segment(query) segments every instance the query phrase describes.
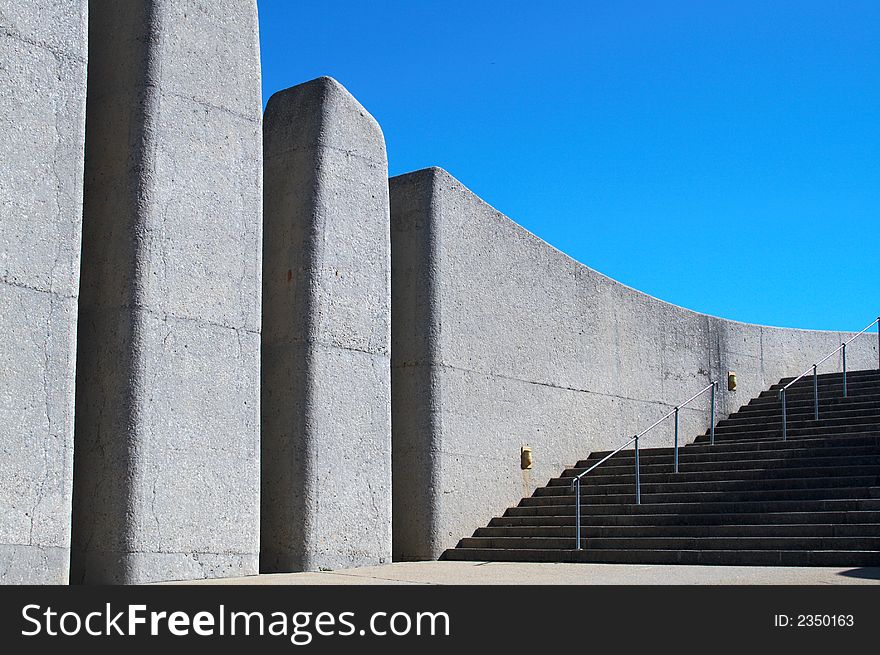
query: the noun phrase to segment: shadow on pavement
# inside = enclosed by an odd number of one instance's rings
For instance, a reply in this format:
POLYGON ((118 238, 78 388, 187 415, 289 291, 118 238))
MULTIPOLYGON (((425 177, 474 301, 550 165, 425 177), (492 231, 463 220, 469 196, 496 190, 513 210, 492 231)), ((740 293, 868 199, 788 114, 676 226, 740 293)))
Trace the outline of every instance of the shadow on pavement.
POLYGON ((840 572, 838 575, 849 577, 865 579, 880 580, 880 567, 863 567, 859 568, 855 568, 840 572))

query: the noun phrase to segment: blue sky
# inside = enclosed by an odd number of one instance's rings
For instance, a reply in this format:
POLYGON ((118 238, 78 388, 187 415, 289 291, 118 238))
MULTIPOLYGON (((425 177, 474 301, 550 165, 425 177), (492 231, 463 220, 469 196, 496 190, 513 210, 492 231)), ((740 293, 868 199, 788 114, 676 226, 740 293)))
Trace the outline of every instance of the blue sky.
POLYGON ((880 313, 880 2, 686 1, 457 2, 330 2, 259 0, 264 102, 273 92, 324 74, 337 78, 378 119, 386 136, 391 176, 435 164, 448 170, 482 198, 542 238, 592 268, 661 299, 699 311, 748 322, 821 329, 860 329, 880 313))

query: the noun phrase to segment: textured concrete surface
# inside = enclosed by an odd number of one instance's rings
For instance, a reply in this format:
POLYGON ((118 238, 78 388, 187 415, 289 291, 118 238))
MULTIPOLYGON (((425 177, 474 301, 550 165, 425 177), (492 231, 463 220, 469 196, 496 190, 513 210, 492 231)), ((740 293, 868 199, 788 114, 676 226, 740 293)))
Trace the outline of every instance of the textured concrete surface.
POLYGON ((383 133, 373 118, 340 84, 329 78, 321 78, 274 94, 267 104, 264 127, 265 195, 262 361, 262 503, 261 568, 265 571, 289 571, 374 564, 391 560, 390 258, 389 208, 386 153, 383 133))
POLYGON ((263 575, 224 580, 200 581, 193 584, 272 585, 382 585, 419 584, 464 585, 683 585, 821 585, 880 584, 880 568, 780 567, 652 565, 479 562, 445 562, 409 562, 325 572, 263 575))
MULTIPOLYGON (((657 300, 608 278, 565 256, 486 204, 443 170, 431 168, 391 179, 393 316, 392 331, 394 523, 394 560, 432 559, 592 451, 614 448, 713 380, 726 381, 727 370, 737 371, 738 389, 730 394, 723 383, 717 402, 719 420, 784 376, 795 375, 841 343, 844 334, 747 325, 704 315, 657 300), (531 471, 520 471, 520 447, 532 446, 534 465, 531 471)), ((682 441, 690 441, 708 428, 709 399, 707 394, 681 413, 682 441)), ((849 369, 877 367, 877 336, 868 334, 848 348, 849 369)), ((672 445, 671 420, 642 439, 643 447, 672 445)), ((715 254, 694 263, 711 272, 715 254)), ((835 371, 840 359, 832 358, 820 370, 835 371)))
POLYGON ((83 157, 86 95, 87 2, 83 0, 17 2, 0 0, 0 135, 0 335, 0 369, 3 383, 0 392, 0 583, 67 583, 70 539, 73 440, 75 344, 81 242, 83 157))
POLYGON ((251 574, 258 570, 259 502, 259 363, 262 172, 261 99, 256 3, 252 0, 225 0, 209 3, 190 0, 91 1, 82 281, 78 346, 72 581, 135 583, 155 580, 251 574))

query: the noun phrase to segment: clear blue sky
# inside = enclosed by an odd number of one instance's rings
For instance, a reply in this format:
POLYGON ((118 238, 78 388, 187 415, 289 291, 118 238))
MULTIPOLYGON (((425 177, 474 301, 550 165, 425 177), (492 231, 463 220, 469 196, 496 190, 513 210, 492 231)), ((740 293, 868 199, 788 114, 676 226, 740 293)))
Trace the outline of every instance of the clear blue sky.
POLYGON ((699 311, 748 322, 822 329, 860 329, 880 313, 880 1, 685 1, 457 2, 354 2, 259 0, 264 102, 273 92, 324 74, 340 80, 381 123, 386 137, 391 176, 435 164, 448 170, 482 198, 553 245, 596 270, 657 297, 699 311))

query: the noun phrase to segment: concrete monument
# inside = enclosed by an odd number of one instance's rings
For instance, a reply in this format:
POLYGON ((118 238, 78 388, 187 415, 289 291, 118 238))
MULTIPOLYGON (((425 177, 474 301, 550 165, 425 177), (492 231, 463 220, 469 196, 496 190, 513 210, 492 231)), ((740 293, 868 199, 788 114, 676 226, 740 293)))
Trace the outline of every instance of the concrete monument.
POLYGON ((193 0, 91 0, 82 288, 78 340, 80 355, 77 370, 73 582, 125 583, 249 574, 257 572, 259 521, 259 356, 261 251, 261 96, 256 2, 247 0, 204 3, 193 0))
POLYGON ((391 561, 390 250, 387 163, 383 133, 374 119, 336 80, 321 78, 278 93, 269 100, 265 117, 265 230, 263 294, 262 443, 262 512, 261 561, 263 571, 285 571, 365 565, 391 561))
POLYGON ((20 2, 0 0, 0 135, 0 332, 0 370, 3 374, 0 395, 0 583, 67 583, 69 562, 73 452, 75 346, 81 241, 83 157, 86 97, 87 7, 86 0, 20 2))

